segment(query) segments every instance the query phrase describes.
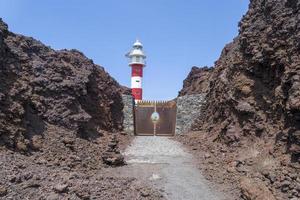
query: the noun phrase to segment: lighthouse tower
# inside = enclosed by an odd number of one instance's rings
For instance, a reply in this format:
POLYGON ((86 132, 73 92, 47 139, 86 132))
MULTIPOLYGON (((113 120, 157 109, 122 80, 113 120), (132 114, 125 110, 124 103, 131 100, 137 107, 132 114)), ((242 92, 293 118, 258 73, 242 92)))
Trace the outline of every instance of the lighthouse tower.
POLYGON ((131 78, 131 84, 132 94, 136 102, 140 100, 142 100, 142 85, 143 69, 146 65, 145 59, 146 57, 143 51, 143 47, 142 43, 138 40, 136 40, 136 41, 133 45, 133 46, 132 50, 128 53, 126 55, 129 59, 129 65, 132 69, 131 78))

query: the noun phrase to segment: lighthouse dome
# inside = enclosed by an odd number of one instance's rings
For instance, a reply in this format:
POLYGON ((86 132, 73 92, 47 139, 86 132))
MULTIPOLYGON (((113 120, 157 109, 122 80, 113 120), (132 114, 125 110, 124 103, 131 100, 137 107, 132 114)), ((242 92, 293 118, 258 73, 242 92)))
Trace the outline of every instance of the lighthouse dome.
POLYGON ((143 48, 142 43, 138 40, 137 39, 133 45, 133 47, 126 55, 129 59, 129 66, 136 64, 138 64, 144 66, 146 65, 145 58, 146 60, 146 56, 143 50, 143 48))
POLYGON ((133 47, 143 47, 142 43, 138 40, 137 39, 133 45, 133 47))

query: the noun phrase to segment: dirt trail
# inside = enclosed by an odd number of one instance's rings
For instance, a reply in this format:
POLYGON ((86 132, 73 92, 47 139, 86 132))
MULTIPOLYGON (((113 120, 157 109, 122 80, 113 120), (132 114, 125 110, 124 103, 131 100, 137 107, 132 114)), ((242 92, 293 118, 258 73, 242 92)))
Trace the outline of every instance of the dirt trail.
POLYGON ((167 199, 174 200, 219 200, 224 199, 224 195, 222 195, 211 188, 208 183, 201 174, 201 173, 194 165, 193 157, 177 142, 165 137, 136 137, 131 145, 127 148, 123 154, 125 155, 128 165, 126 167, 122 168, 120 174, 128 176, 133 176, 137 178, 141 181, 146 182, 151 185, 160 190, 167 199))

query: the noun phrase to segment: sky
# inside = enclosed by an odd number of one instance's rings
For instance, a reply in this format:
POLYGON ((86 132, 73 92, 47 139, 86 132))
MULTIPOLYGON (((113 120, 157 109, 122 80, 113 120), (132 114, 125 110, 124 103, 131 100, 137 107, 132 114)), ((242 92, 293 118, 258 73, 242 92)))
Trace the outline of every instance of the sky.
POLYGON ((131 70, 125 55, 131 48, 137 38, 143 43, 147 58, 147 65, 144 69, 143 86, 143 99, 152 100, 167 100, 175 98, 192 66, 213 66, 214 62, 218 59, 223 48, 228 43, 238 34, 238 23, 248 8, 249 0, 128 0, 0 0, 0 16, 8 24, 11 31, 36 38, 54 49, 78 49, 97 64, 103 66, 107 72, 121 84, 130 87, 131 70))

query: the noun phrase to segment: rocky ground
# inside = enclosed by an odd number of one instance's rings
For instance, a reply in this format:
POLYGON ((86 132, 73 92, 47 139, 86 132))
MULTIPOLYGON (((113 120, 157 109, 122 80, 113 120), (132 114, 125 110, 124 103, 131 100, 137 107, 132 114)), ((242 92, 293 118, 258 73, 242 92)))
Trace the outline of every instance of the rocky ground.
POLYGON ((280 200, 291 199, 295 200, 300 198, 300 166, 294 163, 290 163, 290 159, 289 155, 275 154, 272 151, 272 145, 270 144, 266 147, 264 142, 256 141, 248 142, 247 145, 243 144, 235 148, 229 147, 225 144, 215 141, 213 136, 204 132, 191 132, 183 136, 179 136, 175 138, 184 144, 196 158, 198 162, 198 166, 202 171, 205 177, 209 180, 218 184, 220 189, 226 193, 232 196, 232 199, 243 199, 250 200, 254 199, 258 200, 271 199, 269 200, 276 199, 280 200))
POLYGON ((0 149, 0 199, 45 199, 49 200, 64 199, 101 199, 105 200, 110 199, 114 200, 123 199, 159 199, 159 193, 137 181, 137 179, 130 177, 116 177, 110 168, 124 165, 123 156, 118 152, 123 148, 132 140, 128 136, 116 133, 114 137, 109 132, 103 132, 103 135, 93 139, 92 141, 79 138, 72 138, 72 134, 68 130, 58 129, 49 125, 45 137, 45 141, 38 144, 42 150, 25 155, 3 148, 0 149), (147 191, 147 195, 145 197, 145 191, 147 191), (119 144, 115 141, 121 141, 119 144))
POLYGON ((211 74, 212 74, 213 68, 204 67, 200 68, 196 67, 192 67, 192 68, 186 79, 185 79, 183 83, 183 87, 179 93, 179 96, 190 95, 195 94, 199 94, 199 91, 201 91, 201 93, 207 93, 209 90, 209 82, 211 74))

